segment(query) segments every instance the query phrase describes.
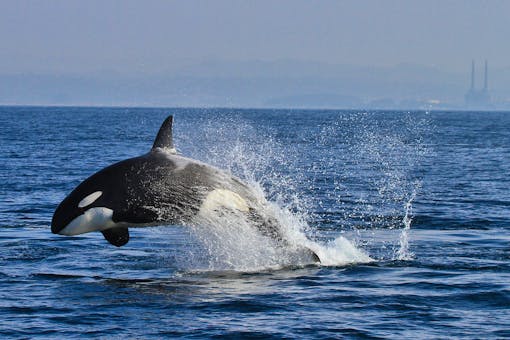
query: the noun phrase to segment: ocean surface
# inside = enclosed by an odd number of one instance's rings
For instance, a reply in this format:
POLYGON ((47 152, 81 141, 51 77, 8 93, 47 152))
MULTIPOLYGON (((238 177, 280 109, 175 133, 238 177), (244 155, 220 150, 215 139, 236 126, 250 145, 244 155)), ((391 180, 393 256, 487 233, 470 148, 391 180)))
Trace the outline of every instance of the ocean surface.
POLYGON ((446 112, 188 109, 37 107, 0 107, 0 338, 290 338, 294 339, 357 338, 510 338, 510 113, 482 112, 446 112), (131 229, 131 241, 119 249, 107 243, 99 232, 70 237, 51 234, 50 223, 55 207, 79 182, 111 163, 143 154, 150 149, 161 122, 173 113, 175 146, 182 155, 207 162, 241 178, 262 193, 280 214, 280 223, 297 238, 313 244, 324 263, 319 265, 281 254, 273 244, 234 230, 222 239, 222 225, 212 227, 167 226, 131 229))

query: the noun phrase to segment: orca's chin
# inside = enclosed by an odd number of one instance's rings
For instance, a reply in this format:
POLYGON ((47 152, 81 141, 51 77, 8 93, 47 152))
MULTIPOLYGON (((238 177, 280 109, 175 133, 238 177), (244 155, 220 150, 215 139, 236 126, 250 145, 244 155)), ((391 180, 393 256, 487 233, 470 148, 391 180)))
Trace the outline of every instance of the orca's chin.
POLYGON ((61 231, 65 228, 68 223, 59 223, 58 220, 59 220, 55 214, 52 219, 51 226, 51 232, 54 234, 60 234, 61 231))
POLYGON ((67 232, 66 234, 65 229, 69 226, 70 222, 66 223, 56 223, 53 219, 51 226, 51 232, 54 234, 67 235, 67 232))
POLYGON ((112 220, 113 210, 103 207, 97 207, 86 210, 83 214, 79 215, 66 224, 59 224, 53 219, 51 229, 52 233, 61 235, 72 236, 86 233, 94 231, 101 231, 112 227, 116 224, 112 220))

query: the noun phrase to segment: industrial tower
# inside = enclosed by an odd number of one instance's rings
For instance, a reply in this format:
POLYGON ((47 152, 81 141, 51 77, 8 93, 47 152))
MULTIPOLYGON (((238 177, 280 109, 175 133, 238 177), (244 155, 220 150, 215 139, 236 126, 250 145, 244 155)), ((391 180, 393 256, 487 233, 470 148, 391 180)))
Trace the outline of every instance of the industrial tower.
POLYGON ((485 61, 484 84, 484 88, 477 90, 475 87, 475 62, 473 59, 471 69, 471 86, 465 96, 465 102, 467 106, 472 107, 477 107, 486 106, 490 104, 490 95, 488 89, 488 63, 486 59, 485 61))

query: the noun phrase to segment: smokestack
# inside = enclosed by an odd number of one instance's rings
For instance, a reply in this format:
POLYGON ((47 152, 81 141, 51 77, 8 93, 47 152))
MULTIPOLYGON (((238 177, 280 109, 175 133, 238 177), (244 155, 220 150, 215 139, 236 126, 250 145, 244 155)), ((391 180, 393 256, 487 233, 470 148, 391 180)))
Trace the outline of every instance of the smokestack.
POLYGON ((485 61, 485 66, 484 83, 484 90, 487 91, 488 89, 488 63, 486 59, 485 61))
POLYGON ((475 85, 475 62, 476 61, 472 60, 472 64, 471 77, 471 89, 473 92, 475 85))

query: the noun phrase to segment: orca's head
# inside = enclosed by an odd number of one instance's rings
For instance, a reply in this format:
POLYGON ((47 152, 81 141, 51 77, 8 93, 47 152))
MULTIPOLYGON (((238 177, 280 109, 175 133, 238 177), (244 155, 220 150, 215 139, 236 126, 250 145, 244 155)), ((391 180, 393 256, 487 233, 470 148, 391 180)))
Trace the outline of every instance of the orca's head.
POLYGON ((113 222, 113 215, 116 209, 115 196, 121 194, 116 192, 114 183, 108 181, 110 176, 104 171, 100 171, 90 177, 73 190, 59 205, 54 213, 51 224, 51 231, 56 234, 71 236, 89 232, 105 230, 115 226, 115 222, 113 222))
POLYGON ((164 178, 165 168, 156 166, 153 152, 142 156, 125 160, 112 165, 94 174, 79 185, 60 203, 54 213, 51 224, 51 231, 56 234, 71 236, 96 231, 104 232, 117 227, 126 227, 130 225, 149 225, 157 220, 158 216, 157 205, 160 200, 158 191, 152 190, 152 185, 159 187, 158 178, 164 178))
POLYGON ((125 160, 112 165, 98 172, 87 179, 72 191, 58 206, 53 216, 51 224, 51 231, 56 234, 72 236, 94 231, 101 231, 108 241, 117 246, 125 244, 129 239, 126 225, 149 225, 158 219, 159 214, 156 208, 160 197, 158 190, 151 190, 155 187, 161 187, 157 180, 166 177, 166 168, 159 164, 168 165, 168 158, 159 154, 158 150, 165 150, 170 153, 175 153, 172 140, 172 116, 169 116, 163 123, 154 142, 151 152, 145 155, 125 160))

